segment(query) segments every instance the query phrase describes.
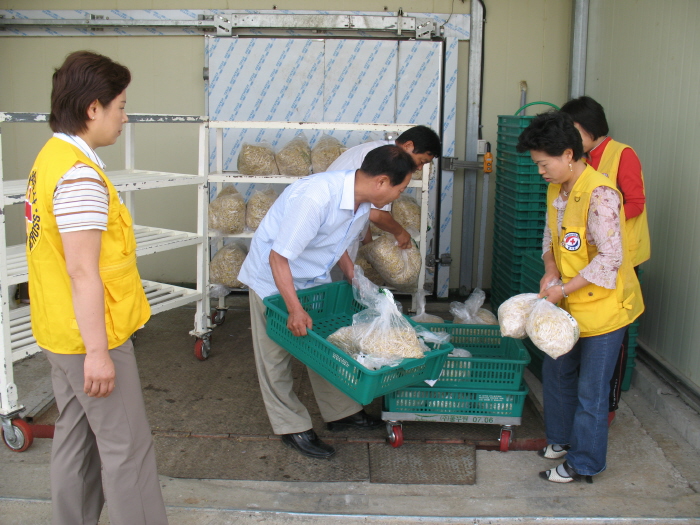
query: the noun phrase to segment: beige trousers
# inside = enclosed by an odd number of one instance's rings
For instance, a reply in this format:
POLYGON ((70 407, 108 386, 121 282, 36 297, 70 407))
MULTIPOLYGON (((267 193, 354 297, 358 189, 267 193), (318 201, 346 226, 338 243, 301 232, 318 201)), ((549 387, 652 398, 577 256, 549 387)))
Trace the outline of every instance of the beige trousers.
MULTIPOLYGON (((298 398, 293 388, 292 363, 292 355, 269 338, 266 332, 266 324, 265 307, 259 295, 250 289, 249 293, 253 344, 257 370, 261 391, 269 419, 275 434, 286 434, 303 432, 312 428, 312 421, 307 410, 298 398)), ((314 394, 322 416, 325 421, 334 421, 361 411, 362 406, 347 396, 311 369, 307 368, 314 394)))
POLYGON ((168 524, 156 468, 155 452, 146 413, 132 342, 130 340, 109 352, 116 369, 115 389, 107 398, 88 397, 83 391, 85 355, 65 355, 43 350, 52 367, 52 384, 59 413, 53 441, 51 467, 51 482, 53 525, 96 525, 106 497, 111 525, 157 525, 168 524), (103 491, 101 468, 104 472, 104 496, 103 491))

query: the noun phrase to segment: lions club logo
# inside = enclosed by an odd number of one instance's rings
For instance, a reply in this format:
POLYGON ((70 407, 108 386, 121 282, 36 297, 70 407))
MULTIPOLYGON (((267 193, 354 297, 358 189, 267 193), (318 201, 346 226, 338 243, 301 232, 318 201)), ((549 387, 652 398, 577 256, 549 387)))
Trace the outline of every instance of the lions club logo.
POLYGON ((563 246, 569 251, 575 251, 579 249, 581 245, 581 239, 579 234, 574 232, 575 233, 567 233, 564 237, 563 242, 563 246))

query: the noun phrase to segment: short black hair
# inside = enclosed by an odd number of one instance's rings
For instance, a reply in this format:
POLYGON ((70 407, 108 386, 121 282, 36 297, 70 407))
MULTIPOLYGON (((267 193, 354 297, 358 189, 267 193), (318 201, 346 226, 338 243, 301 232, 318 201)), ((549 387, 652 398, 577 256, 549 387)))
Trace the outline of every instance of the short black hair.
POLYGON ((93 101, 98 100, 103 107, 107 107, 130 84, 131 76, 129 69, 105 56, 89 51, 77 51, 68 55, 61 67, 55 70, 52 81, 51 108, 49 124, 52 131, 74 135, 86 131, 88 118, 87 111, 93 101))
POLYGON ((577 123, 596 141, 599 137, 608 135, 609 129, 603 106, 592 98, 587 96, 582 96, 578 98, 570 100, 563 105, 560 110, 572 117, 573 121, 577 123))
POLYGON ((550 111, 536 116, 525 130, 520 134, 516 148, 518 152, 535 151, 542 151, 551 156, 561 156, 568 149, 573 149, 573 160, 579 160, 584 154, 581 135, 575 127, 572 118, 567 114, 560 111, 550 111))
POLYGON ((413 173, 417 168, 411 156, 400 147, 393 145, 385 145, 369 151, 363 161, 360 170, 373 177, 381 175, 388 175, 391 186, 396 186, 402 183, 408 175, 413 173))
POLYGON ((396 140, 396 144, 403 144, 412 140, 414 147, 414 153, 427 153, 435 157, 440 157, 442 149, 440 138, 431 128, 422 125, 418 125, 407 130, 400 135, 396 140))

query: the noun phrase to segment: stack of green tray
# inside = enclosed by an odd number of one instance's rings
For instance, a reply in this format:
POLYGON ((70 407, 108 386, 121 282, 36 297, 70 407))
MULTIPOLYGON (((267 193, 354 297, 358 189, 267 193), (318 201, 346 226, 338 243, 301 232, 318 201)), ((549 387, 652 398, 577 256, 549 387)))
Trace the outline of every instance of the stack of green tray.
POLYGON ((538 173, 538 169, 531 159, 529 153, 517 153, 516 148, 519 135, 532 122, 533 116, 501 115, 498 119, 498 134, 496 158, 496 196, 494 226, 491 297, 491 304, 496 308, 508 298, 521 292, 524 275, 524 255, 528 252, 540 250, 545 222, 547 184, 538 173))

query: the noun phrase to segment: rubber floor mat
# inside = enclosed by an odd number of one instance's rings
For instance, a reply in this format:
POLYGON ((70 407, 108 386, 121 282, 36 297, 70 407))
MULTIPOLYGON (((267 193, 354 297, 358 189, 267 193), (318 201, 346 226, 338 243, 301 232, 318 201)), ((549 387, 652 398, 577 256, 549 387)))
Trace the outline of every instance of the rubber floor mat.
POLYGON ((407 484, 423 484, 470 485, 476 482, 476 453, 474 445, 438 444, 405 444, 397 449, 385 444, 369 444, 370 460, 370 478, 372 483, 407 484))
POLYGON ((337 453, 330 459, 325 460, 306 458, 277 439, 261 440, 241 440, 229 438, 173 437, 154 435, 159 474, 176 478, 199 479, 221 479, 267 481, 340 482, 357 482, 369 480, 369 466, 367 445, 363 443, 344 443, 334 444, 337 453))

